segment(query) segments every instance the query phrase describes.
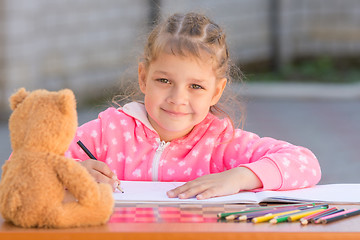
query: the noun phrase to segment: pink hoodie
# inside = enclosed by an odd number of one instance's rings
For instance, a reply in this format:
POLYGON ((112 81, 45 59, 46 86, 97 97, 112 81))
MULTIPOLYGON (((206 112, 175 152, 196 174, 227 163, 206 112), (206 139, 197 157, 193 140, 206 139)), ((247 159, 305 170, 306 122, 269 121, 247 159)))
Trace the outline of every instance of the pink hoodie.
POLYGON ((164 181, 190 181, 203 175, 220 172, 239 166, 246 167, 255 173, 262 182, 264 190, 283 190, 307 187, 317 184, 321 176, 320 166, 315 156, 308 149, 270 138, 260 138, 255 134, 238 129, 233 133, 229 119, 220 119, 209 113, 207 117, 199 124, 185 137, 169 142, 161 142, 159 136, 148 121, 144 105, 140 103, 132 102, 119 109, 109 108, 99 114, 99 118, 89 122, 79 127, 76 135, 65 156, 83 161, 89 158, 76 143, 78 139, 82 141, 98 160, 106 162, 121 180, 164 181))

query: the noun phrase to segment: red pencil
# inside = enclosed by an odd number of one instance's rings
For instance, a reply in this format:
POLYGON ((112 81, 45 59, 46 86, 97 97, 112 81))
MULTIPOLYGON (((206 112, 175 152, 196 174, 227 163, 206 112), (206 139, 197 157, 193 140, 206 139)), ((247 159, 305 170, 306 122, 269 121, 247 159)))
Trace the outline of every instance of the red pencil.
POLYGON ((321 223, 321 218, 331 215, 338 214, 338 213, 346 211, 346 209, 340 209, 336 210, 330 213, 323 216, 313 218, 311 221, 314 223, 317 223, 315 224, 321 223))
POLYGON ((328 215, 337 213, 346 210, 344 209, 339 209, 337 208, 333 210, 332 211, 326 212, 317 216, 316 216, 309 220, 313 223, 316 223, 314 222, 322 217, 324 217, 328 215))

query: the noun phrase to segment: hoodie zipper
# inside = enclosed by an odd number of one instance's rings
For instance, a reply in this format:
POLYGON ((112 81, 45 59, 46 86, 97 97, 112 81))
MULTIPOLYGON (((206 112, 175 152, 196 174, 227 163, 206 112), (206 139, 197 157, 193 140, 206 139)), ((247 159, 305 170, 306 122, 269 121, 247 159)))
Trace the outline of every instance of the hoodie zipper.
POLYGON ((166 147, 171 143, 169 142, 167 142, 158 140, 159 144, 158 148, 157 148, 153 159, 152 166, 152 181, 158 181, 158 177, 159 167, 161 156, 166 147))

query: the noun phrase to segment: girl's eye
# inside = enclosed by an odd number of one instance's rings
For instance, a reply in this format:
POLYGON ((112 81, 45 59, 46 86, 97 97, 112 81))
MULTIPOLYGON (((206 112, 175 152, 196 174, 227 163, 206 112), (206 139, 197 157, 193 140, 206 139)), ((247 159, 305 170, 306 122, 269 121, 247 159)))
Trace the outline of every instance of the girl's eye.
POLYGON ((192 84, 191 87, 193 89, 205 89, 203 87, 197 84, 192 84))
POLYGON ((169 83, 171 82, 167 79, 163 78, 160 78, 156 80, 162 83, 169 83))

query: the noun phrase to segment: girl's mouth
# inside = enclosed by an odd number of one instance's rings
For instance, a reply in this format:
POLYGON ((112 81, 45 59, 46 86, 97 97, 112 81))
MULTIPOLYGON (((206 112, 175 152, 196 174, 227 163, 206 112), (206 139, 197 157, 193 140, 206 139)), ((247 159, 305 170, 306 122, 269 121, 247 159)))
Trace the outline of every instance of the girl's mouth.
POLYGON ((190 113, 187 113, 175 111, 170 110, 162 109, 163 111, 170 115, 179 117, 188 115, 190 113))

